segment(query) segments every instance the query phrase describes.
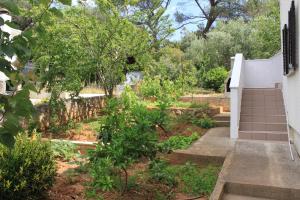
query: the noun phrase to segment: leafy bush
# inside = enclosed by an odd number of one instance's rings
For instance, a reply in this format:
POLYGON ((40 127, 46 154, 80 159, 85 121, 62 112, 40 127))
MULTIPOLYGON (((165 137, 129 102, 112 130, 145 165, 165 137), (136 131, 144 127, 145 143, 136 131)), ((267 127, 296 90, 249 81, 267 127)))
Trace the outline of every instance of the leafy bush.
POLYGON ((158 182, 173 187, 177 185, 178 183, 178 181, 176 179, 176 173, 170 168, 168 168, 168 164, 166 161, 160 160, 155 160, 151 162, 149 166, 149 174, 152 181, 158 182))
MULTIPOLYGON (((99 144, 90 159, 93 166, 98 164, 98 162, 104 162, 103 159, 110 159, 111 165, 107 167, 113 171, 123 172, 125 178, 123 191, 127 190, 128 184, 128 176, 127 167, 138 160, 143 157, 145 158, 152 159, 156 156, 157 150, 157 137, 155 128, 160 118, 159 113, 155 111, 148 110, 145 106, 138 101, 137 98, 131 90, 125 90, 120 99, 111 99, 107 104, 106 113, 107 111, 107 116, 103 122, 100 131, 100 136, 103 144, 99 144)), ((93 177, 101 176, 101 170, 107 170, 100 167, 100 169, 96 168, 97 169, 94 173, 93 177)), ((95 179, 94 186, 101 189, 103 186, 97 183, 97 179, 95 179)), ((106 175, 112 177, 114 175, 106 175)))
POLYGON ((23 135, 16 136, 16 143, 13 149, 7 149, 6 147, 0 146, 0 195, 1 199, 8 199, 12 200, 17 199, 36 199, 40 198, 43 194, 43 192, 52 186, 56 172, 55 162, 51 148, 50 143, 43 142, 39 139, 35 140, 32 140, 23 135))
POLYGON ((197 125, 201 127, 206 129, 213 128, 215 125, 215 120, 212 119, 206 116, 203 118, 198 119, 194 119, 193 118, 192 123, 197 125))
POLYGON ((211 69, 205 73, 203 75, 202 79, 204 88, 213 89, 213 90, 218 92, 222 92, 221 90, 222 86, 224 83, 228 75, 228 74, 227 70, 223 67, 217 67, 212 69, 211 69))
POLYGON ((77 149, 76 145, 70 142, 66 141, 54 141, 56 142, 51 142, 51 148, 53 152, 54 157, 57 158, 62 159, 68 161, 75 157, 76 155, 76 149, 77 149))
POLYGON ((199 135, 196 133, 191 134, 193 135, 188 136, 184 136, 180 135, 172 136, 165 141, 161 142, 159 145, 161 149, 163 152, 167 152, 171 150, 184 149, 188 148, 191 144, 199 138, 199 135))

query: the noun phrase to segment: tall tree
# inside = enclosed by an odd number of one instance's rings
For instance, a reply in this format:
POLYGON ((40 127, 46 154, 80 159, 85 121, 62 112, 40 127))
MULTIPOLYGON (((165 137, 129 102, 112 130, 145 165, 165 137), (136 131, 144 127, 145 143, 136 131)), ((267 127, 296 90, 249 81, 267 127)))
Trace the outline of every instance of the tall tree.
POLYGON ((143 27, 147 30, 151 37, 151 43, 155 53, 157 53, 165 41, 174 31, 172 27, 172 23, 169 18, 170 16, 166 14, 166 10, 170 4, 170 0, 140 0, 133 6, 134 14, 130 18, 131 21, 139 26, 143 27))
POLYGON ((195 14, 191 15, 187 15, 179 11, 175 12, 176 21, 181 24, 198 23, 198 36, 201 36, 205 38, 207 34, 210 30, 217 19, 221 19, 225 20, 237 18, 245 15, 243 1, 239 0, 194 0, 195 5, 198 7, 199 12, 195 14))

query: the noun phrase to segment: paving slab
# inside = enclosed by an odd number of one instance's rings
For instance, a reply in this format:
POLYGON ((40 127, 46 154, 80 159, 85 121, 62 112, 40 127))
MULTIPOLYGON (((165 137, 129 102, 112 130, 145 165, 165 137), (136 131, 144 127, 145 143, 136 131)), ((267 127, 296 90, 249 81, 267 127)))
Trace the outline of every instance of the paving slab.
POLYGON ((234 149, 227 157, 225 161, 215 189, 210 199, 213 200, 219 200, 235 198, 234 195, 248 196, 250 197, 283 200, 295 200, 300 199, 300 159, 294 150, 295 161, 291 160, 288 143, 286 142, 258 141, 246 140, 237 140, 234 149))
POLYGON ((196 163, 199 165, 204 164, 211 164, 222 165, 225 159, 228 154, 234 147, 235 141, 230 139, 230 129, 227 127, 216 127, 218 128, 213 128, 207 131, 207 133, 194 143, 186 150, 177 150, 168 156, 169 161, 175 164, 180 164, 184 163, 188 161, 196 163))
POLYGON ((186 153, 198 155, 214 156, 221 157, 225 158, 229 152, 233 149, 235 142, 234 140, 230 139, 230 128, 226 127, 219 127, 215 128, 209 129, 207 133, 194 143, 187 149, 185 150, 179 150, 175 152, 182 153, 186 153))

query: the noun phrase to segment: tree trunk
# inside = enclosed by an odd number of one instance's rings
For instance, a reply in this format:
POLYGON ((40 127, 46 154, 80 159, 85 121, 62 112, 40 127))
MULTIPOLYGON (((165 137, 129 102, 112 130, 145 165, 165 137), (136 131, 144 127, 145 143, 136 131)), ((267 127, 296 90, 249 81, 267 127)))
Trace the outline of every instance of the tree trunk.
POLYGON ((126 169, 127 168, 122 167, 123 172, 124 170, 125 178, 125 184, 123 190, 122 195, 124 195, 128 188, 127 189, 128 185, 128 173, 126 169))

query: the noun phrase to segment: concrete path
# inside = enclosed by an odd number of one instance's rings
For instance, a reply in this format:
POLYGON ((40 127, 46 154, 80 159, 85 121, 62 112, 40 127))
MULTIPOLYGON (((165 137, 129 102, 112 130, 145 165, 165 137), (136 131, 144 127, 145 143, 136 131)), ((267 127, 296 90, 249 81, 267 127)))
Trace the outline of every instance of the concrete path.
POLYGON ((194 162, 200 165, 202 164, 215 164, 222 165, 228 153, 230 153, 234 147, 235 141, 230 139, 230 129, 227 127, 216 127, 218 128, 213 128, 209 130, 206 134, 199 139, 199 140, 192 144, 192 146, 185 150, 177 150, 169 156, 173 163, 178 164, 184 163, 188 161, 194 162))
POLYGON ((262 199, 291 200, 300 200, 300 160, 297 155, 295 162, 291 160, 288 147, 288 143, 280 142, 244 140, 237 140, 236 144, 231 154, 228 155, 225 161, 217 184, 210 200, 232 200, 237 199, 244 200, 253 198, 262 199))

